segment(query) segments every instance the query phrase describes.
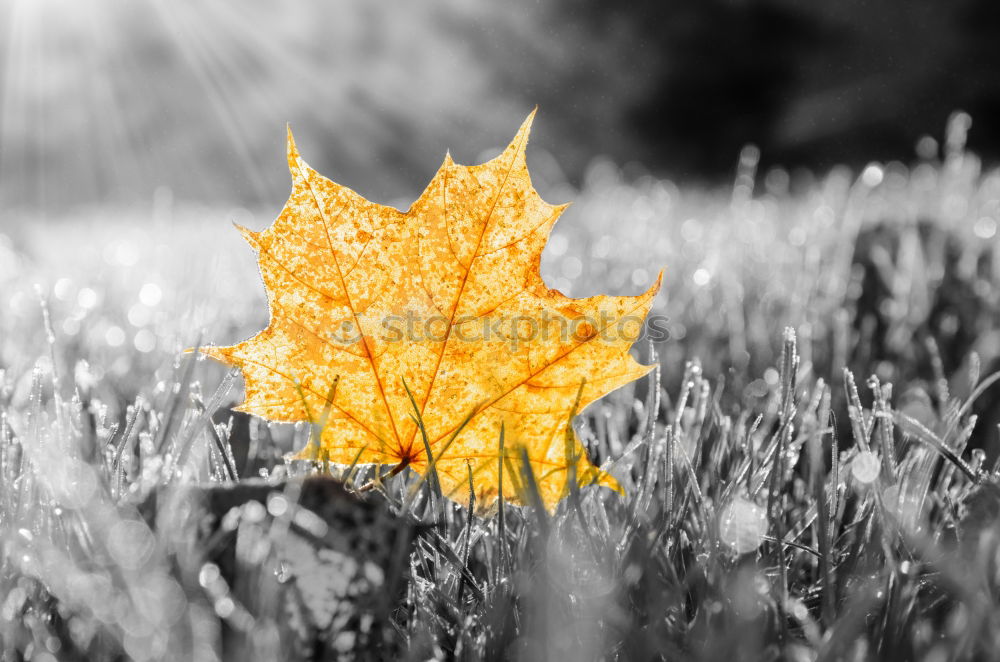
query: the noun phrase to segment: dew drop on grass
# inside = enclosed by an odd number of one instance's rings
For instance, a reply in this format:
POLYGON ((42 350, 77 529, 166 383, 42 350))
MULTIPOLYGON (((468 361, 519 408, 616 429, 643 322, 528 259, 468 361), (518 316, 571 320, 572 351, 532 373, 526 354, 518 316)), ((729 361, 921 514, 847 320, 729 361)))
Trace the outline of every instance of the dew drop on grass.
POLYGON ((727 504, 722 511, 720 519, 720 539, 738 554, 744 554, 755 550, 763 541, 768 529, 768 524, 765 509, 753 502, 740 497, 727 504))
POLYGON ((976 222, 974 226, 974 232, 979 238, 986 239, 991 239, 997 234, 997 223, 994 219, 987 217, 981 217, 976 222))
POLYGON ((235 608, 235 603, 230 597, 226 596, 221 598, 216 601, 214 607, 217 614, 220 618, 228 618, 233 615, 235 608))
POLYGON ((286 514, 289 507, 288 500, 281 494, 274 493, 267 499, 267 511, 274 517, 280 517, 286 514))
POLYGON ((878 476, 880 467, 878 457, 873 453, 869 451, 862 451, 852 460, 851 467, 851 471, 854 479, 863 484, 869 484, 875 481, 878 476))
POLYGON ((883 169, 879 164, 873 163, 867 166, 862 173, 861 178, 862 182, 867 186, 871 188, 878 186, 883 181, 884 175, 883 169))
POLYGON ((216 583, 221 576, 221 572, 218 566, 213 563, 205 563, 199 571, 199 576, 198 580, 200 585, 204 588, 208 589, 216 583))

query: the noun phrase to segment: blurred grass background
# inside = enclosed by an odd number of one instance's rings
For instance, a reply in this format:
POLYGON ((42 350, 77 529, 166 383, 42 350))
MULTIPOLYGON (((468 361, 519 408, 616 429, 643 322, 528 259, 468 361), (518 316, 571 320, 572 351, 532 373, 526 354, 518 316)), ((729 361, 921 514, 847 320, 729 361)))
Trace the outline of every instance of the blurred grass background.
MULTIPOLYGON (((911 164, 873 162, 858 172, 840 166, 821 176, 775 168, 760 172, 756 147, 743 150, 733 183, 714 187, 683 185, 655 177, 634 165, 624 168, 599 158, 588 167, 578 188, 568 180, 547 151, 528 147, 533 178, 552 203, 574 202, 557 224, 543 254, 542 275, 549 285, 575 297, 599 293, 637 294, 664 268, 664 286, 653 313, 668 318, 669 337, 656 348, 667 387, 678 387, 685 361, 698 356, 707 373, 725 376, 730 405, 749 406, 771 393, 782 328, 795 328, 810 371, 827 378, 849 368, 930 392, 942 372, 963 383, 974 352, 984 371, 1000 359, 997 232, 1000 219, 1000 175, 964 147, 971 118, 958 112, 941 138, 941 151, 911 164)), ((248 337, 267 324, 264 292, 253 255, 230 223, 263 229, 273 219, 267 211, 183 203, 161 194, 144 211, 84 211, 48 222, 23 224, 4 240, 0 287, 8 313, 0 321, 0 365, 29 385, 33 362, 49 353, 39 302, 47 301, 64 373, 82 358, 107 378, 110 400, 126 403, 147 386, 150 371, 171 365, 176 352, 197 342, 224 344, 248 337)), ((995 430, 980 425, 993 453, 995 430)), ((634 349, 645 358, 648 347, 634 349)))

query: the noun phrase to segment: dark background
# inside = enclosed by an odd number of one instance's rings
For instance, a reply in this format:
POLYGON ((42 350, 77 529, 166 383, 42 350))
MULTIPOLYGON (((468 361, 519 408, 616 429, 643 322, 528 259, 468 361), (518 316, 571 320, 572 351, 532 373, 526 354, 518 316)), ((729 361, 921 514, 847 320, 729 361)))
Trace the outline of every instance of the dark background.
POLYGON ((969 146, 990 159, 1000 151, 1000 38, 1000 7, 991 0, 801 3, 786 0, 568 0, 480 2, 461 0, 280 3, 256 0, 242 2, 9 0, 0 4, 0 210, 31 210, 54 215, 72 207, 149 201, 155 193, 214 204, 278 207, 289 186, 282 155, 285 123, 290 121, 304 156, 315 168, 377 200, 408 205, 450 148, 458 161, 471 162, 507 140, 533 105, 541 107, 533 139, 534 155, 553 153, 571 181, 577 181, 592 158, 604 154, 621 164, 632 162, 681 182, 719 182, 729 180, 741 146, 751 142, 762 148, 763 163, 824 169, 835 163, 861 164, 872 159, 912 160, 917 139, 926 134, 941 136, 948 113, 961 108, 974 118, 969 146))

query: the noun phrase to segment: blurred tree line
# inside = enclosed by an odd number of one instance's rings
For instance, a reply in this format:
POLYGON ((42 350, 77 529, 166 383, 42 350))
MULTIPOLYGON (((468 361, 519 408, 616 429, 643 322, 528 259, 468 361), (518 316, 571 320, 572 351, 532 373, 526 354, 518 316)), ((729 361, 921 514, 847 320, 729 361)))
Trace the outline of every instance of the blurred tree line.
MULTIPOLYGON (((600 101, 590 105, 544 81, 532 80, 530 62, 510 73, 509 79, 522 82, 529 96, 545 98, 545 106, 558 106, 561 117, 584 116, 602 108, 605 94, 615 95, 612 125, 624 125, 626 140, 606 143, 603 150, 622 159, 634 158, 675 177, 716 179, 730 175, 742 145, 753 142, 762 148, 765 162, 824 168, 837 163, 860 165, 871 159, 912 159, 917 140, 924 135, 940 136, 949 113, 962 108, 976 120, 971 147, 991 158, 1000 153, 1000 30, 1000 4, 993 0, 961 0, 950 4, 926 0, 878 3, 850 0, 833 3, 802 3, 791 0, 637 0, 626 4, 612 0, 560 0, 547 6, 547 34, 563 34, 564 49, 580 53, 585 66, 578 72, 591 86, 583 91, 600 101)), ((602 134, 600 126, 587 126, 582 135, 602 134)))
POLYGON ((282 155, 285 121, 292 124, 305 157, 319 170, 373 198, 406 206, 450 147, 457 160, 473 161, 502 144, 533 105, 541 108, 533 140, 537 153, 551 152, 571 180, 578 180, 591 159, 601 154, 683 180, 723 181, 728 178, 744 143, 761 146, 765 163, 824 168, 834 163, 912 157, 914 144, 922 134, 940 135, 949 112, 961 108, 974 117, 971 148, 992 157, 1000 151, 1000 52, 1000 5, 994 0, 804 3, 787 0, 516 0, 503 3, 457 0, 272 3, 265 0, 202 0, 73 3, 69 0, 21 0, 0 4, 0 209, 45 208, 148 199, 160 188, 177 197, 229 204, 274 205, 288 190, 282 155))

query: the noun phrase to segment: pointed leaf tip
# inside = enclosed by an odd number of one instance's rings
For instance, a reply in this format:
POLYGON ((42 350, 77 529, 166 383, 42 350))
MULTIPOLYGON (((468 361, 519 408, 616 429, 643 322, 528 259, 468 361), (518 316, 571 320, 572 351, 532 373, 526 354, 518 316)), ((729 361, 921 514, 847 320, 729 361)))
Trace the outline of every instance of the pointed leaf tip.
POLYGON ((521 126, 521 130, 526 130, 530 131, 532 125, 538 110, 537 104, 529 113, 526 118, 523 122, 521 126))
POLYGON ((301 158, 296 145, 290 124, 286 124, 287 141, 286 144, 286 155, 290 171, 294 176, 299 168, 301 158))
POLYGON ((658 275, 653 285, 650 289, 653 291, 654 295, 660 291, 665 271, 665 267, 661 267, 658 273, 658 275))
POLYGON ((231 347, 207 346, 203 346, 186 350, 185 353, 190 353, 195 350, 200 354, 207 357, 228 365, 237 365, 232 361, 231 347))
POLYGON ((537 110, 537 105, 528 115, 520 127, 511 144, 519 143, 519 152, 523 155, 525 151, 537 110))
POLYGON ((251 230, 235 222, 233 222, 234 227, 238 230, 243 238, 250 246, 256 250, 259 248, 259 242, 258 238, 260 233, 251 230))
POLYGON ((521 125, 509 144, 497 158, 502 159, 510 158, 511 151, 514 151, 514 163, 518 163, 520 167, 526 167, 526 149, 535 115, 537 108, 531 111, 521 125))

